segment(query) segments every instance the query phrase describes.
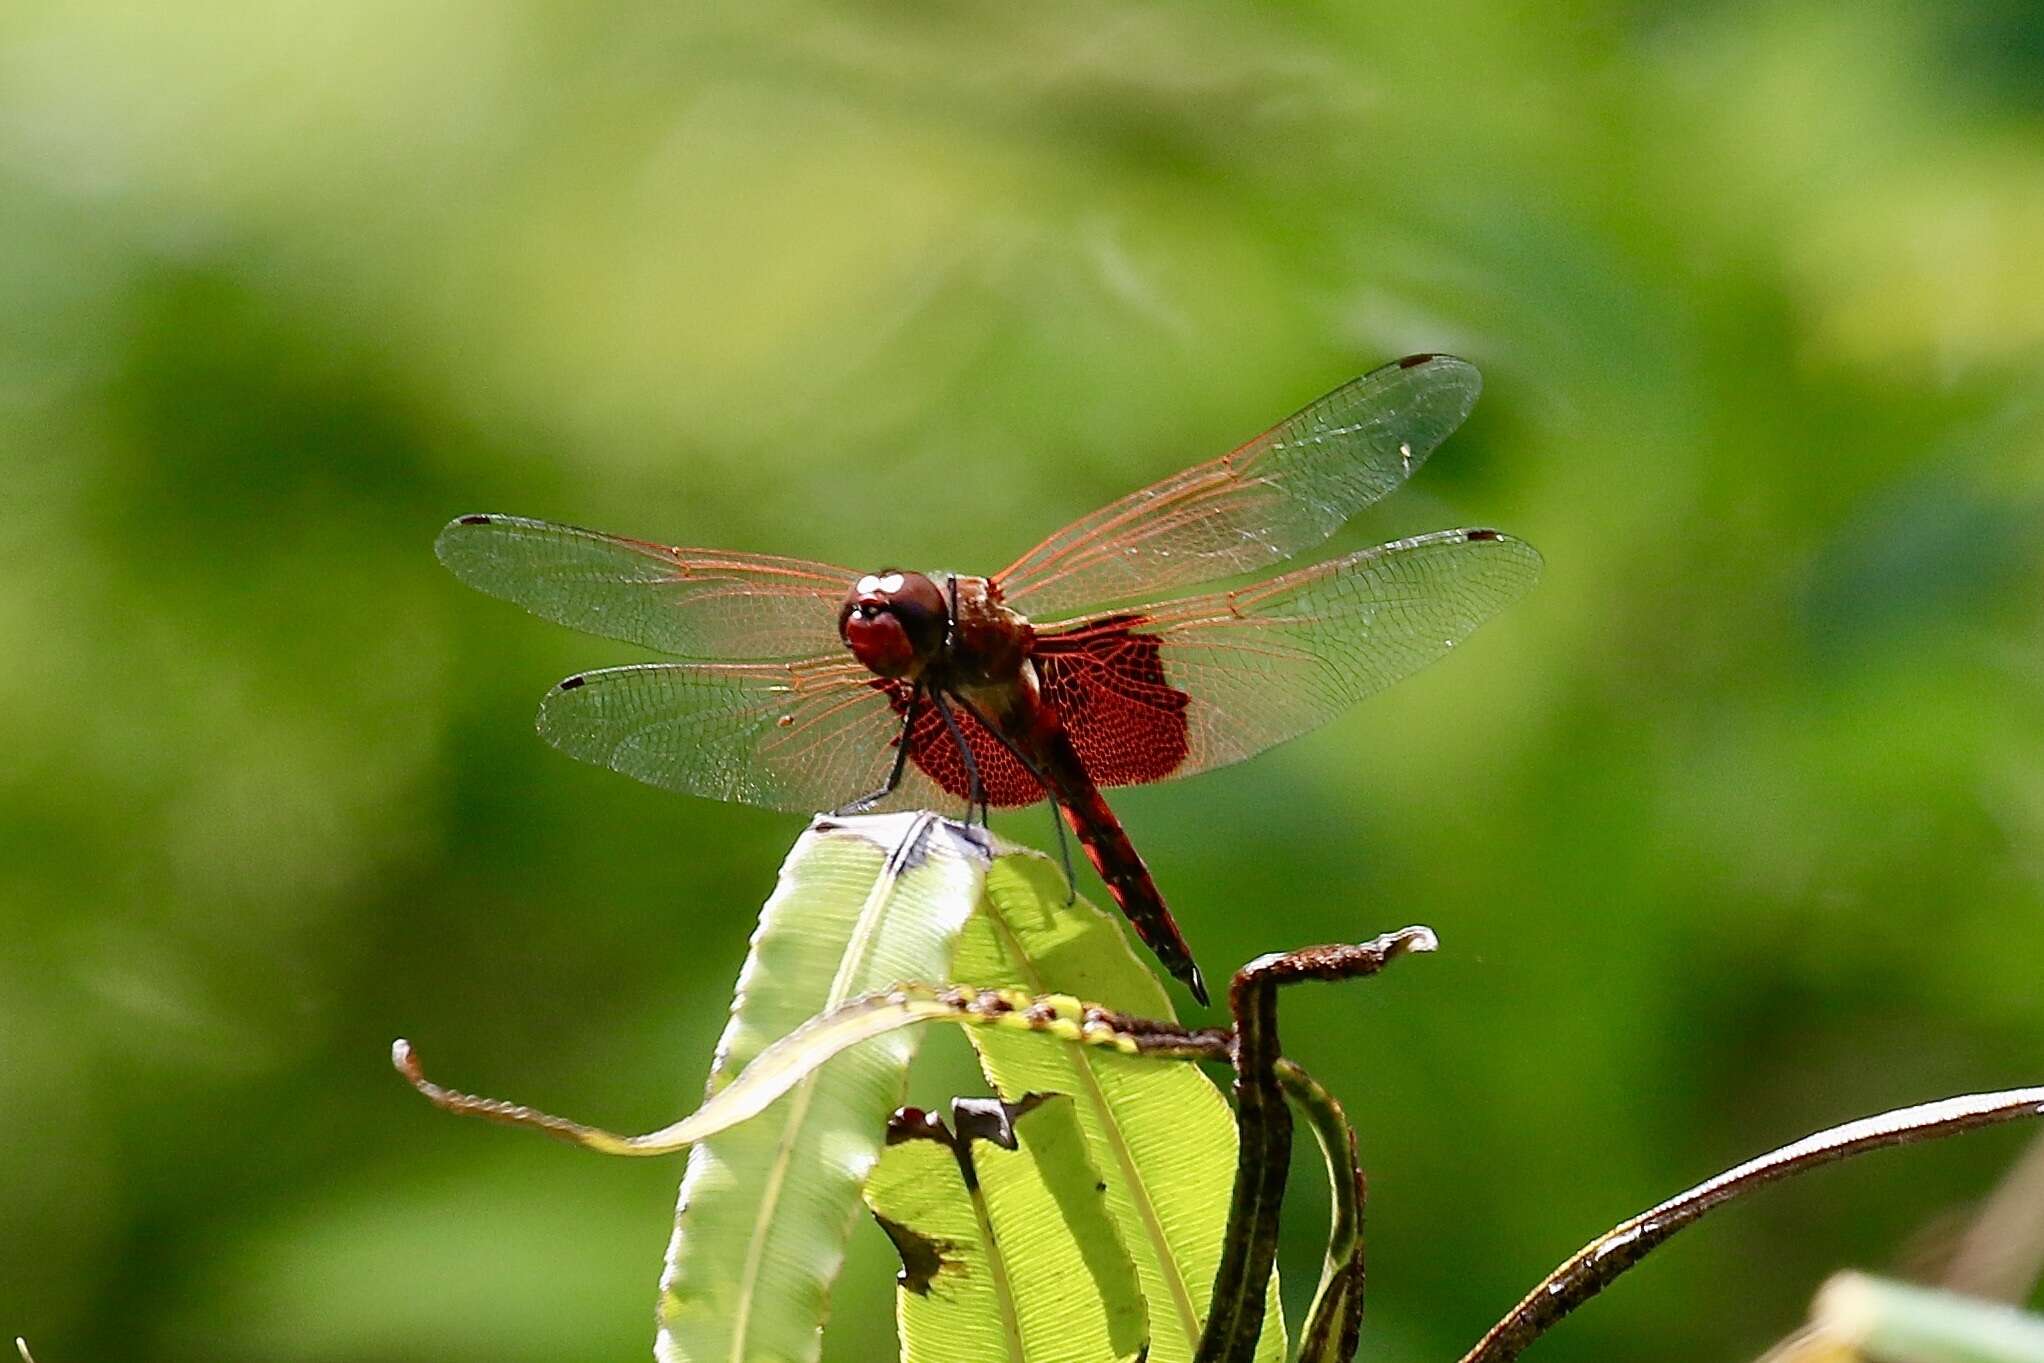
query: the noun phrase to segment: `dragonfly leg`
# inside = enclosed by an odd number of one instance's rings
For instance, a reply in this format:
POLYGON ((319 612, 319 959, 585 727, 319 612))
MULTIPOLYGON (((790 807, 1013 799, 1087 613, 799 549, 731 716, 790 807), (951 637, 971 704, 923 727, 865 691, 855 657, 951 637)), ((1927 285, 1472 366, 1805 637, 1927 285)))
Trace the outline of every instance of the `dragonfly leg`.
POLYGON ((1065 825, 1055 799, 1051 794, 1051 784, 1042 770, 1028 755, 1012 742, 971 703, 962 697, 954 697, 955 702, 991 733, 1044 790, 1049 803, 1068 890, 1067 905, 1076 901, 1076 880, 1065 825))
POLYGON ((1064 820, 1060 809, 1055 800, 1051 798, 1048 803, 1059 848, 1063 872, 1067 881, 1067 907, 1076 901, 1076 880, 1064 820))
MULTIPOLYGON (((948 711, 932 690, 932 697, 963 758, 973 789, 978 792, 977 802, 980 807, 980 820, 983 827, 990 827, 990 817, 984 785, 979 780, 973 755, 961 735, 948 711)), ((948 601, 945 646, 947 653, 954 647, 958 612, 958 579, 955 573, 946 578, 948 601)), ((953 697, 991 732, 998 734, 962 697, 953 697)), ((967 816, 969 823, 973 798, 968 795, 967 816)))
POLYGON ((973 806, 978 804, 980 811, 980 820, 983 826, 990 823, 985 789, 978 771, 974 755, 943 696, 933 688, 930 693, 930 699, 960 755, 968 780, 966 820, 971 823, 973 806))
POLYGON ((923 685, 919 681, 912 690, 905 711, 901 731, 896 743, 896 753, 887 781, 880 788, 846 803, 833 812, 838 815, 852 815, 867 809, 883 800, 897 789, 904 775, 913 728, 923 694, 923 685))

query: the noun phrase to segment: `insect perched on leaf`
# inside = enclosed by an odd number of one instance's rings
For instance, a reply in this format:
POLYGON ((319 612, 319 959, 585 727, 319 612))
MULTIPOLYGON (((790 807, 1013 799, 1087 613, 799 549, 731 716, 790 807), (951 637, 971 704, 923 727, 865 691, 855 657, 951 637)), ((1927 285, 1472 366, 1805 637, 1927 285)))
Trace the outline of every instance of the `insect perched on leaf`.
POLYGON ((1535 581, 1541 560, 1531 546, 1491 529, 1454 529, 1387 543, 1231 590, 1111 605, 1258 570, 1322 541, 1358 510, 1400 485, 1463 420, 1481 389, 1476 368, 1450 356, 1417 354, 1353 380, 1233 452, 1142 489, 1059 531, 993 577, 847 569, 786 557, 668 546, 520 518, 473 514, 450 522, 437 541, 438 556, 462 581, 554 621, 686 659, 577 674, 559 683, 540 708, 539 732, 563 751, 662 787, 781 810, 923 807, 949 795, 981 810, 1053 800, 1136 932, 1203 1004, 1206 988, 1177 924, 1100 788, 1160 781, 1236 762, 1308 730, 1445 653, 1535 581))

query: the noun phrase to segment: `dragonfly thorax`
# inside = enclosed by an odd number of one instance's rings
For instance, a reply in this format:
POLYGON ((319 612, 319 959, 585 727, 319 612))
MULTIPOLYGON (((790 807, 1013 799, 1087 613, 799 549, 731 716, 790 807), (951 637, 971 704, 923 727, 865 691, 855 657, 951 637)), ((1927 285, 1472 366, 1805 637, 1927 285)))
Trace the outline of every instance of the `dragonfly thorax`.
POLYGON ((945 593, 925 574, 888 569, 859 578, 851 587, 839 611, 839 633, 857 660, 881 677, 913 680, 943 652, 949 630, 949 615, 945 593))

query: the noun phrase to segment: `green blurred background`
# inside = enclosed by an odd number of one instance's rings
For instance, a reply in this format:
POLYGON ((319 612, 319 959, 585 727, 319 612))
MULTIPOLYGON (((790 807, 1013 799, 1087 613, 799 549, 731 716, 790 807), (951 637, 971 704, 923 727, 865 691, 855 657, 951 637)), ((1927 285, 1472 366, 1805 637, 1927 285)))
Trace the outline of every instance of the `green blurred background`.
MULTIPOLYGON (((679 1163, 619 1163, 432 1113, 388 1072, 387 1043, 408 1034, 443 1077, 626 1128, 666 1121, 697 1094, 754 916, 800 820, 670 796, 557 756, 531 734, 533 704, 558 675, 635 656, 461 589, 429 549, 450 514, 511 511, 678 542, 989 571, 1070 517, 1244 438, 1354 373, 1414 349, 1463 353, 1489 378, 1479 411, 1415 481, 1338 542, 1482 522, 1529 537, 1549 558, 1542 588, 1443 664, 1315 735, 1247 766, 1117 800, 1212 974, 1264 950, 1431 922, 1446 950, 1367 985, 1302 991, 1286 1004, 1288 1046, 1351 1103, 1374 1179, 1369 1359, 1451 1358, 1549 1264, 1606 1224, 1744 1155, 1863 1110, 2044 1077, 2044 13, 2029 3, 1236 5, 1220 4, 134 4, 15 0, 0 23, 0 1334, 26 1333, 44 1361, 643 1359, 679 1163)), ((1914 1263, 2022 1147, 2006 1130, 1832 1171, 1722 1215, 1571 1322, 1542 1358, 1704 1360, 1748 1355, 1791 1325, 1828 1269, 1914 1263)), ((891 1265, 862 1225, 826 1343, 836 1361, 891 1357, 891 1265)), ((1318 1176, 1306 1162, 1286 1256, 1295 1311, 1316 1269, 1318 1176)), ((924 1099, 969 1081, 956 1037, 932 1045, 924 1099)), ((1049 824, 1029 810, 996 827, 1041 845, 1049 824)))

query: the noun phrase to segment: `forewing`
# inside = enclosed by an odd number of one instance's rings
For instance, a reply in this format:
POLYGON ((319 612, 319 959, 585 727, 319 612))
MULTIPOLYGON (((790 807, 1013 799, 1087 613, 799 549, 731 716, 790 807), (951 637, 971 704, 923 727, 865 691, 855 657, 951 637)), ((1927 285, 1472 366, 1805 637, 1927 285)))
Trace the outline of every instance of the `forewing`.
POLYGON ((1360 509, 1401 484, 1465 418, 1481 389, 1477 369, 1447 355, 1410 356, 1349 382, 1235 451, 1130 494, 1044 541, 997 577, 1007 601, 1026 614, 1044 618, 1260 569, 1322 541, 1360 509))
MULTIPOLYGON (((672 663, 604 669, 567 678, 549 693, 539 711, 540 734, 563 752, 657 786, 704 797, 797 812, 835 809, 880 787, 891 765, 900 724, 885 684, 851 659, 835 655, 785 663, 672 663)), ((919 807, 938 799, 936 788, 912 765, 900 789, 882 807, 919 807)))
POLYGON ((836 612, 856 574, 835 566, 790 558, 666 546, 548 522, 496 515, 461 516, 443 529, 434 546, 440 559, 462 582, 556 623, 679 656, 706 659, 795 659, 815 654, 834 645, 836 612))
POLYGON ((1530 544, 1490 530, 1452 530, 1384 544, 1245 588, 1077 620, 1041 635, 1037 645, 1038 672, 1090 774, 1099 785, 1133 784, 1197 772, 1238 761, 1322 724, 1365 696, 1391 685, 1445 654, 1535 583, 1542 561, 1530 544))

